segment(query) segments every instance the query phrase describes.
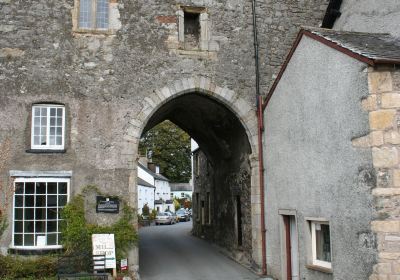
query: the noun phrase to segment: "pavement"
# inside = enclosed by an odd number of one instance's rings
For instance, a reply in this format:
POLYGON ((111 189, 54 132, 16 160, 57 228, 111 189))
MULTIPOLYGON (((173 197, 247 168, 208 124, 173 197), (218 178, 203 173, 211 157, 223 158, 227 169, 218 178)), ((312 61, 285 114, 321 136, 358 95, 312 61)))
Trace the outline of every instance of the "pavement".
POLYGON ((207 242, 191 235, 192 222, 182 222, 174 225, 165 225, 144 227, 139 230, 140 241, 139 242, 139 260, 141 280, 250 280, 261 279, 260 277, 227 257, 218 251, 218 249, 207 242))

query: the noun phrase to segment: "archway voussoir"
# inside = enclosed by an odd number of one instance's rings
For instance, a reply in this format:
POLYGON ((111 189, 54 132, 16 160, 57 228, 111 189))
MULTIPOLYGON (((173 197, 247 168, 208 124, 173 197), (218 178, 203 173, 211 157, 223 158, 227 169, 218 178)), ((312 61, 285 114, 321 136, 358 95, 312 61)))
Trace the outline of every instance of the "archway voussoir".
POLYGON ((156 94, 160 101, 160 106, 163 102, 164 104, 165 98, 163 94, 162 94, 160 90, 156 89, 157 90, 154 90, 155 95, 156 94))
POLYGON ((177 80, 177 82, 176 80, 174 84, 175 92, 175 93, 179 93, 180 94, 184 93, 184 89, 185 90, 183 85, 183 81, 181 80, 177 80))
POLYGON ((172 94, 169 87, 165 87, 161 89, 161 94, 163 95, 165 99, 167 99, 172 96, 172 94))
POLYGON ((144 98, 144 107, 156 108, 157 106, 153 99, 147 96, 147 97, 144 98))
POLYGON ((195 77, 194 80, 195 87, 196 91, 200 89, 200 78, 199 77, 195 77))
POLYGON ((194 91, 196 88, 196 86, 195 79, 191 77, 187 79, 188 84, 188 88, 186 88, 190 91, 194 91))

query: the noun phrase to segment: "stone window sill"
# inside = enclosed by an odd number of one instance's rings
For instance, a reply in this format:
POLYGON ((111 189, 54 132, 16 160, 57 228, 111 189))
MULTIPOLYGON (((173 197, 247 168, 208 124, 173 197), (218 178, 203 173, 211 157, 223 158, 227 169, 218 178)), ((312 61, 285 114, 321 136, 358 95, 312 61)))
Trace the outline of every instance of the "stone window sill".
POLYGON ((54 253, 59 253, 63 251, 63 249, 61 248, 55 249, 57 248, 41 249, 25 249, 9 248, 8 251, 9 254, 28 255, 46 255, 54 253))
POLYGON ((307 263, 306 268, 317 271, 322 272, 328 274, 333 274, 333 270, 332 269, 319 266, 310 264, 308 264, 307 263))
POLYGON ((64 149, 60 150, 44 149, 30 149, 26 150, 26 153, 39 154, 61 154, 66 153, 66 150, 64 149))
POLYGON ((77 35, 82 35, 82 36, 86 35, 88 36, 105 35, 115 35, 116 33, 116 31, 111 29, 76 29, 72 31, 74 32, 73 33, 77 35))

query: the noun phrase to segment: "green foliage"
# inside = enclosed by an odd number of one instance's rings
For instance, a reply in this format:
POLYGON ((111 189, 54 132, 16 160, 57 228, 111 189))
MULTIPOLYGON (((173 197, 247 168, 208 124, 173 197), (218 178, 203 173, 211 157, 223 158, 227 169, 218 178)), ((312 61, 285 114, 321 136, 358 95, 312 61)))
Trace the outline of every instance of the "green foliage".
POLYGON ((138 238, 137 232, 133 225, 134 212, 132 208, 123 203, 122 217, 113 224, 109 226, 101 226, 93 224, 88 224, 85 218, 85 214, 84 199, 82 195, 74 196, 61 213, 63 220, 61 229, 62 235, 62 243, 67 253, 80 254, 84 254, 92 251, 91 238, 91 234, 114 233, 115 237, 116 255, 117 259, 126 258, 129 250, 130 249, 137 244, 138 238))
POLYGON ((8 223, 7 218, 0 210, 0 238, 1 238, 4 232, 8 226, 8 223))
POLYGON ((23 258, 16 256, 4 256, 0 255, 0 279, 8 280, 9 279, 34 279, 36 280, 55 279, 57 268, 57 258, 52 256, 46 256, 35 258, 23 258))
POLYGON ((149 220, 154 220, 155 219, 157 214, 157 210, 155 209, 153 209, 150 214, 149 218, 151 219, 149 220))
POLYGON ((191 157, 190 136, 184 131, 170 121, 164 121, 148 131, 140 141, 139 150, 141 154, 147 154, 151 151, 153 163, 154 162, 159 165, 164 175, 173 182, 188 182, 191 177, 191 157))
POLYGON ((150 210, 147 203, 143 206, 142 211, 142 215, 145 216, 149 216, 150 212, 150 210))
POLYGON ((179 201, 175 198, 173 201, 174 206, 175 210, 176 211, 180 209, 181 207, 181 205, 179 201))

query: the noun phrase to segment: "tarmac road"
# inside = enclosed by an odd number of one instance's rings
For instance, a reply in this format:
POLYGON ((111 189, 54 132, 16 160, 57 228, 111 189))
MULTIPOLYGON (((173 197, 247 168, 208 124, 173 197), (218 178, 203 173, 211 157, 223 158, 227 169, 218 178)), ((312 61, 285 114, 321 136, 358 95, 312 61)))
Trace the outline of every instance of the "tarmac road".
POLYGON ((140 270, 141 280, 252 280, 261 278, 225 256, 207 242, 201 239, 191 236, 190 231, 192 226, 192 222, 182 222, 174 225, 165 225, 145 227, 139 230, 140 241, 139 244, 140 270))

